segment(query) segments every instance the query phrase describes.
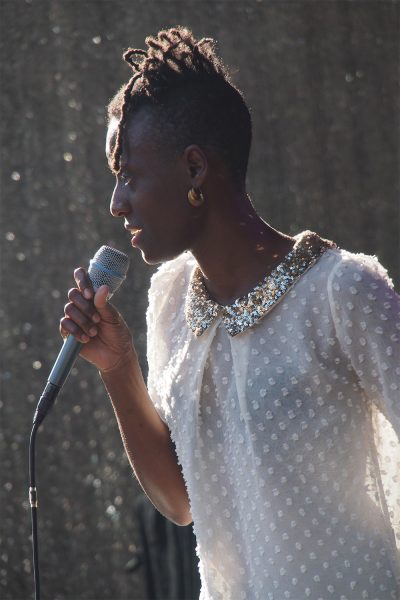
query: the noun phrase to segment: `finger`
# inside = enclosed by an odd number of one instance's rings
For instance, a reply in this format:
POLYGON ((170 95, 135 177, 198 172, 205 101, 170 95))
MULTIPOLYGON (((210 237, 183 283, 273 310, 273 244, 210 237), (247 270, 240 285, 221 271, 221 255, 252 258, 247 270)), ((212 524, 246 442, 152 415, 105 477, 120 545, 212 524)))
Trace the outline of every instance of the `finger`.
POLYGON ((83 343, 87 343, 91 338, 87 335, 72 321, 67 317, 63 317, 60 321, 60 331, 63 338, 65 338, 69 335, 73 336, 79 341, 83 343))
POLYGON ((96 310, 94 305, 92 301, 86 300, 82 295, 81 291, 76 288, 71 288, 68 293, 68 298, 81 312, 85 314, 87 318, 96 323, 100 322, 100 316, 96 310))
POLYGON ((60 333, 63 338, 65 339, 67 337, 68 333, 64 328, 63 325, 63 321, 65 317, 64 317, 60 319, 59 328, 60 333))
POLYGON ((65 316, 74 322, 78 327, 81 330, 88 336, 93 337, 97 334, 97 329, 91 319, 89 318, 78 309, 75 304, 71 303, 65 304, 64 310, 65 316))
POLYGON ((82 293, 86 299, 92 299, 94 295, 94 290, 89 276, 87 272, 84 268, 80 267, 74 270, 74 277, 79 289, 82 293))

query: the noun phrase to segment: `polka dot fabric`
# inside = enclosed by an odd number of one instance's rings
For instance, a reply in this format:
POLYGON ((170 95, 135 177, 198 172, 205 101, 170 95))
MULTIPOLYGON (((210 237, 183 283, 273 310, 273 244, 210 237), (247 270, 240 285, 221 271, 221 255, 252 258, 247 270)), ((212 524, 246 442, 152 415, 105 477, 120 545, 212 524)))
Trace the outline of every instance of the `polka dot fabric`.
POLYGON ((188 286, 196 264, 189 252, 162 266, 153 278, 149 294, 148 331, 149 391, 157 410, 170 429, 190 497, 202 585, 201 600, 231 599, 294 600, 383 600, 400 598, 399 550, 400 546, 400 362, 399 357, 400 299, 393 291, 385 272, 376 259, 331 248, 291 286, 283 298, 259 322, 232 338, 218 317, 197 339, 186 323, 183 309, 188 286))

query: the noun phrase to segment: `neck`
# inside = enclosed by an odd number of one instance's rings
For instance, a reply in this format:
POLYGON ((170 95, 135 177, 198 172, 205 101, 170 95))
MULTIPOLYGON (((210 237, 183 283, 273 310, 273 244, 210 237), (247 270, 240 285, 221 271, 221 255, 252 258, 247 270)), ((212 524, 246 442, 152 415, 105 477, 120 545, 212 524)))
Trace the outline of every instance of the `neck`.
POLYGON ((247 194, 244 192, 231 195, 228 200, 218 202, 216 211, 210 209, 204 234, 191 250, 198 263, 203 274, 205 284, 212 298, 221 304, 229 304, 239 297, 246 294, 279 264, 284 256, 290 251, 294 243, 294 239, 275 230, 258 216, 247 194))

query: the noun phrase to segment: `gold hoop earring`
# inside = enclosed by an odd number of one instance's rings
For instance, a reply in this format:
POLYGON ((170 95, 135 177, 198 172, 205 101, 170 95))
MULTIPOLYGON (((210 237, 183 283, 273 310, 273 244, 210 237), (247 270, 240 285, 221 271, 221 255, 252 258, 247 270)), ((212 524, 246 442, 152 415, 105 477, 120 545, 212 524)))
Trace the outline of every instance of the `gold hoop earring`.
POLYGON ((203 204, 205 199, 203 194, 200 188, 199 189, 191 188, 188 193, 188 200, 190 204, 194 207, 198 207, 202 205, 203 204))

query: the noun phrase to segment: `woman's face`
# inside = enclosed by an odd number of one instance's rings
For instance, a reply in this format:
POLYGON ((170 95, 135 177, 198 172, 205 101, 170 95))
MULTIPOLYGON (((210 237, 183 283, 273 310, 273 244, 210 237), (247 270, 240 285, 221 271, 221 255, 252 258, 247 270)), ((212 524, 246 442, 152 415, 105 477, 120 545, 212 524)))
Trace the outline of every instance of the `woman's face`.
MULTIPOLYGON (((152 123, 151 115, 142 109, 130 121, 126 129, 120 164, 120 172, 116 177, 116 183, 109 208, 113 216, 123 218, 125 227, 132 235, 131 246, 139 248, 145 261, 151 265, 174 258, 186 250, 190 250, 196 242, 204 225, 204 211, 189 204, 187 194, 192 185, 193 174, 196 170, 196 160, 192 165, 186 155, 177 156, 159 142, 160 138, 152 123)), ((107 134, 106 154, 110 160, 118 126, 117 119, 111 121, 107 134)))

